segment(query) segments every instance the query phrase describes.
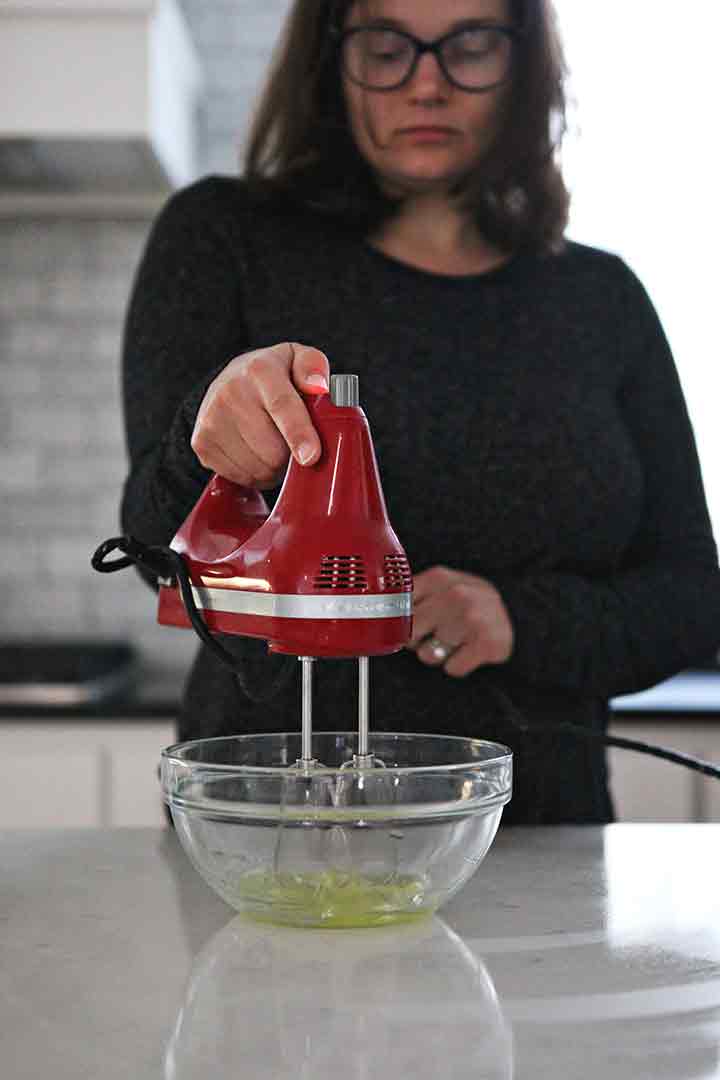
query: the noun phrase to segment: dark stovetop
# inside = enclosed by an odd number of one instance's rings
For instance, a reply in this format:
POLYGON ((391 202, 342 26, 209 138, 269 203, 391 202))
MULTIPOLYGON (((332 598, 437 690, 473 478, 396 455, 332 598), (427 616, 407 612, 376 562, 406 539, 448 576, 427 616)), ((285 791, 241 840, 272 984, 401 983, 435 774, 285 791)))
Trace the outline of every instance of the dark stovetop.
POLYGON ((184 673, 152 670, 143 665, 136 649, 126 641, 95 642, 77 639, 70 641, 13 641, 0 644, 0 716, 6 717, 129 717, 168 716, 175 714, 182 692, 184 673))

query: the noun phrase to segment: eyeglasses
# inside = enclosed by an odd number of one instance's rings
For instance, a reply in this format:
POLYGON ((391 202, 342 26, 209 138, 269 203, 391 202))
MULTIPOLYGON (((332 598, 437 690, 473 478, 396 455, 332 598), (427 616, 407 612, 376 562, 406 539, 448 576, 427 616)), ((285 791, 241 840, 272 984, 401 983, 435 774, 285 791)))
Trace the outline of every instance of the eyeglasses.
POLYGON ((367 89, 383 91, 398 89, 410 80, 423 53, 433 53, 446 79, 457 88, 470 92, 484 92, 504 82, 509 77, 514 47, 520 35, 514 28, 492 24, 474 26, 453 31, 431 42, 425 42, 404 31, 382 27, 356 27, 339 34, 342 67, 349 79, 367 89))

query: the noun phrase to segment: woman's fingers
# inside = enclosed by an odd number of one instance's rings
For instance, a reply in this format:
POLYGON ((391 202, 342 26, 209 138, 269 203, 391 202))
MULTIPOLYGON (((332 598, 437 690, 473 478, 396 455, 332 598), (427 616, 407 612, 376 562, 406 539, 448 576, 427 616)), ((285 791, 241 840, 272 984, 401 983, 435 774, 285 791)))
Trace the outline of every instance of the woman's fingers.
POLYGON ((409 647, 414 649, 422 662, 434 666, 443 666, 446 674, 463 677, 482 665, 502 663, 510 658, 514 645, 514 631, 508 612, 497 589, 487 580, 475 575, 451 571, 444 567, 435 567, 418 575, 420 602, 414 607, 412 636, 409 647))
POLYGON ((209 387, 199 408, 191 440, 192 447, 202 465, 247 486, 270 488, 279 484, 291 453, 300 464, 307 465, 316 462, 321 451, 320 440, 302 395, 327 392, 329 381, 329 363, 324 353, 311 346, 285 342, 235 357, 220 373, 209 387))
POLYGON ((327 367, 327 358, 318 350, 290 343, 286 367, 275 362, 272 356, 259 356, 249 369, 248 373, 254 380, 260 400, 295 458, 302 465, 312 464, 318 458, 321 451, 320 441, 298 387, 309 392, 316 392, 324 388, 314 380, 322 379, 327 389, 327 377, 320 365, 321 359, 327 367))

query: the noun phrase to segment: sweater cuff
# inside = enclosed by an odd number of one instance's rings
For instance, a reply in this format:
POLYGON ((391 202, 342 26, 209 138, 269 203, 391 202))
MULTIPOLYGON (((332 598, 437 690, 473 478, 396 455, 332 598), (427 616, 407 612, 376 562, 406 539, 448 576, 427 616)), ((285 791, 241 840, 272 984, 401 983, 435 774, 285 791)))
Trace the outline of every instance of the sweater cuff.
POLYGON ((504 673, 527 684, 538 683, 538 670, 544 656, 548 655, 547 645, 552 632, 547 606, 541 603, 533 603, 528 584, 515 575, 483 575, 498 591, 507 611, 513 631, 513 647, 510 657, 500 666, 504 673))
POLYGON ((201 464, 191 446, 191 439, 200 406, 211 384, 227 365, 223 363, 206 375, 185 398, 179 407, 171 427, 168 443, 175 448, 178 465, 193 487, 206 484, 212 473, 201 464))
POLYGON ((155 505, 156 516, 153 527, 147 520, 143 523, 147 536, 138 531, 139 537, 147 542, 168 543, 193 508, 212 475, 212 471, 203 466, 192 449, 191 438, 199 407, 211 382, 226 365, 222 364, 202 379, 183 400, 163 441, 151 481, 152 489, 151 502, 155 505))

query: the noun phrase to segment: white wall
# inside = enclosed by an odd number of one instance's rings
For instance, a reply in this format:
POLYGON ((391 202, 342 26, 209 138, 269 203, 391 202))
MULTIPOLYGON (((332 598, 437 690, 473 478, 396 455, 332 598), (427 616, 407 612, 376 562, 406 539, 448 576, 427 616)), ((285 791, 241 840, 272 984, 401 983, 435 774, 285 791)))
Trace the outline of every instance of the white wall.
POLYGON ((576 102, 562 161, 573 196, 569 237, 619 253, 640 277, 653 299, 673 350, 697 439, 710 510, 716 535, 720 539, 720 425, 717 418, 720 357, 717 290, 720 231, 718 196, 720 189, 718 47, 720 40, 720 2, 714 0, 564 0, 554 0, 572 74, 571 90, 576 102))

